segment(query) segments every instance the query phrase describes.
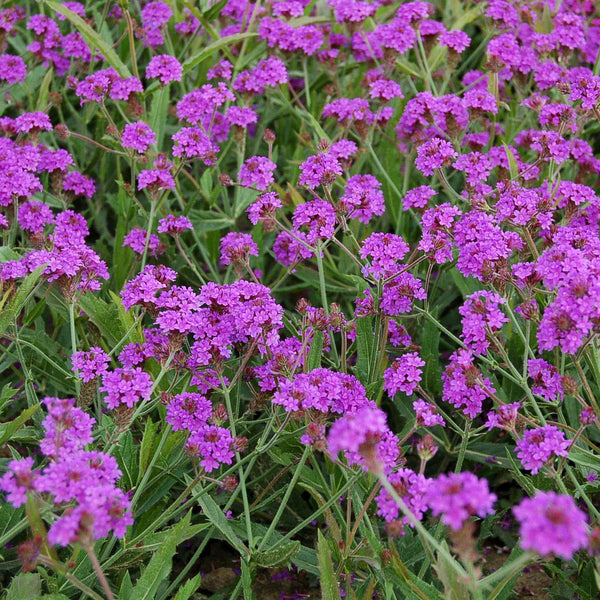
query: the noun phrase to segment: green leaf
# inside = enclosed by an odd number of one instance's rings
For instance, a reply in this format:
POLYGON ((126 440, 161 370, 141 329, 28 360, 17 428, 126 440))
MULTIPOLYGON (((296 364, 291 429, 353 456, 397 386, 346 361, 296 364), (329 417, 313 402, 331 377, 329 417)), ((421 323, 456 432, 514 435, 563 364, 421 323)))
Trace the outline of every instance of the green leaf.
POLYGON ((140 448, 139 463, 139 468, 138 485, 149 464, 154 446, 158 424, 155 424, 150 417, 149 417, 145 424, 145 428, 140 448))
POLYGON ((242 555, 247 556, 249 553, 242 541, 233 530, 228 520, 225 516, 222 510, 210 496, 205 493, 202 493, 195 498, 202 508, 205 515, 211 522, 223 535, 228 542, 242 555))
POLYGON ((161 86, 152 96, 149 125, 156 134, 157 143, 156 144, 159 151, 161 149, 165 131, 165 126, 167 119, 170 95, 169 93, 170 89, 169 84, 165 86, 161 86))
POLYGON ((508 159, 509 165, 509 170, 510 176, 513 180, 517 179, 519 174, 518 169, 518 165, 515 158, 514 154, 506 143, 502 143, 503 146, 508 159))
POLYGON ((367 380, 370 370, 372 361, 374 358, 373 354, 374 348, 373 323, 373 317, 369 316, 356 318, 356 333, 357 359, 355 369, 356 375, 363 384, 368 383, 367 380))
POLYGON ((45 74, 40 87, 37 101, 36 106, 36 111, 45 111, 48 105, 49 93, 50 86, 52 82, 53 76, 53 70, 51 66, 45 74))
POLYGON ((187 73, 208 58, 215 52, 227 46, 232 45, 244 40, 259 35, 255 32, 244 32, 227 36, 210 44, 186 60, 183 64, 183 74, 187 73))
POLYGON ((41 594, 41 586, 42 582, 39 573, 21 573, 14 577, 7 591, 6 600, 29 600, 41 594))
POLYGON ((117 71, 122 78, 128 78, 132 76, 131 72, 118 56, 109 43, 105 40, 95 31, 79 16, 65 6, 53 0, 44 0, 48 7, 62 15, 74 25, 81 35, 88 46, 97 48, 102 54, 106 62, 117 71))
POLYGON ((18 417, 9 422, 0 424, 0 446, 4 445, 5 443, 9 441, 16 431, 20 429, 32 416, 40 407, 39 403, 22 411, 18 417))
POLYGON ((38 282, 46 265, 42 265, 23 279, 13 297, 9 300, 5 306, 0 306, 0 335, 4 334, 6 330, 16 319, 25 305, 38 282))
POLYGON ((187 580, 183 586, 179 588, 178 592, 173 598, 173 600, 189 600, 193 593, 197 590, 200 585, 201 581, 201 574, 197 574, 194 578, 187 580))
POLYGON ((319 330, 315 330, 314 332, 312 341, 310 345, 310 351, 308 357, 308 362, 307 366, 309 372, 321 366, 321 362, 322 352, 323 348, 324 336, 323 332, 319 330))
POLYGON ((331 552, 327 541, 320 530, 318 530, 318 542, 317 546, 320 577, 321 596, 323 600, 341 600, 339 588, 336 578, 331 556, 331 552))
POLYGON ((190 210, 189 217, 193 224, 195 230, 199 232, 214 231, 220 230, 226 228, 230 228, 235 225, 235 221, 223 214, 207 210, 190 210))
POLYGON ((300 552, 301 546, 300 541, 292 541, 282 545, 275 550, 264 552, 254 552, 252 555, 252 562, 260 567, 269 568, 286 566, 291 560, 295 556, 300 552))
POLYGON ((136 583, 128 600, 149 600, 153 599, 161 583, 167 580, 171 571, 173 557, 176 551, 177 545, 185 539, 185 530, 189 527, 191 515, 190 510, 183 519, 178 524, 171 528, 163 543, 158 550, 152 557, 148 565, 136 583))

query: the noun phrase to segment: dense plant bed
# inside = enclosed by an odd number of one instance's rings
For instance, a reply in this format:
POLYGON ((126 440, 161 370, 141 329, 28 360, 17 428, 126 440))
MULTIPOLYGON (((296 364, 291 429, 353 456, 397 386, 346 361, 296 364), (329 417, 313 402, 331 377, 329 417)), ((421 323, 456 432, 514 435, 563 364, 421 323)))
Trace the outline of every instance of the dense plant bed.
POLYGON ((598 138, 600 127, 600 11, 589 0, 464 2, 318 1, 20 2, 0 7, 0 307, 0 491, 0 587, 6 600, 243 598, 420 599, 598 598, 600 409, 600 216, 598 138))

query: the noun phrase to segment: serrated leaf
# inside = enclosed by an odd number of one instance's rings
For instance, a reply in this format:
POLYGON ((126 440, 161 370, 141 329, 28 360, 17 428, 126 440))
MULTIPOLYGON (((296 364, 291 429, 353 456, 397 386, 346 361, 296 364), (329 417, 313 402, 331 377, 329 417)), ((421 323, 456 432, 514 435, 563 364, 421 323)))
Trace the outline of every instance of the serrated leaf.
POLYGON ((20 573, 14 577, 7 591, 6 600, 29 600, 41 594, 41 586, 42 582, 41 577, 38 573, 20 573))
POLYGON ((512 151, 509 146, 505 142, 501 145, 503 145, 509 164, 509 170, 510 176, 513 180, 517 179, 519 174, 518 167, 515 157, 512 151))
POLYGON ((165 131, 165 126, 167 118, 170 94, 169 95, 170 88, 168 84, 167 86, 162 86, 156 91, 152 95, 149 125, 156 135, 156 144, 159 151, 161 149, 165 131))
POLYGON ((149 464, 154 446, 158 424, 154 423, 150 417, 146 422, 141 444, 140 448, 139 463, 139 471, 138 484, 139 484, 142 476, 149 464))
POLYGON ((258 566, 267 568, 283 566, 287 565, 293 557, 297 555, 300 551, 301 547, 300 541, 292 541, 281 546, 274 550, 265 552, 254 552, 252 555, 252 562, 258 566))
POLYGON ((356 333, 357 359, 355 369, 356 375, 363 384, 367 383, 368 375, 371 368, 371 364, 374 359, 373 353, 374 349, 373 320, 372 316, 360 317, 356 319, 356 333))
POLYGON ((530 496, 534 496, 536 492, 536 488, 532 484, 521 472, 513 457, 509 449, 506 447, 506 454, 510 463, 511 463, 513 476, 516 480, 527 493, 530 496))
POLYGON ((201 583, 202 578, 200 573, 194 577, 186 581, 179 589, 177 593, 172 600, 189 600, 193 593, 197 590, 201 583))
POLYGON ((183 64, 183 74, 187 73, 205 60, 212 56, 213 53, 227 46, 232 45, 249 38, 256 37, 259 35, 255 32, 245 32, 231 35, 215 41, 204 48, 186 60, 183 64))
POLYGON ((319 330, 315 330, 313 334, 313 338, 310 345, 310 349, 308 357, 307 364, 308 371, 311 371, 321 366, 321 361, 323 348, 324 336, 323 332, 319 330))
POLYGON ((189 212, 189 217, 193 224, 196 231, 203 232, 220 230, 226 228, 230 228, 235 225, 235 221, 223 214, 207 210, 193 210, 189 212))
POLYGON ((93 30, 88 23, 75 13, 65 6, 53 0, 44 0, 45 4, 53 10, 64 16, 67 20, 71 22, 81 35, 88 46, 97 48, 101 53, 108 64, 115 69, 122 78, 128 78, 132 76, 131 72, 121 60, 108 42, 101 37, 99 33, 93 30))
POLYGON ((34 271, 25 277, 19 285, 16 292, 0 310, 0 335, 4 334, 6 330, 17 318, 35 287, 38 283, 45 266, 44 265, 39 267, 34 271))
POLYGON ((39 403, 22 411, 18 417, 9 422, 0 424, 0 446, 1 446, 8 442, 12 437, 32 416, 40 407, 39 403))
POLYGON ((248 555, 249 553, 242 541, 236 534, 230 525, 222 510, 208 494, 203 493, 195 498, 202 508, 205 515, 211 522, 222 534, 229 543, 242 555, 248 555))
POLYGON ((128 600, 150 600, 154 598, 160 584, 164 581, 168 579, 172 566, 172 560, 178 544, 182 542, 185 538, 185 530, 190 525, 191 512, 190 510, 178 524, 171 528, 163 543, 158 550, 152 557, 148 565, 136 583, 128 600))
POLYGON ((318 530, 318 538, 317 547, 320 578, 321 598, 324 600, 341 600, 339 588, 335 575, 330 549, 326 539, 320 530, 318 530))

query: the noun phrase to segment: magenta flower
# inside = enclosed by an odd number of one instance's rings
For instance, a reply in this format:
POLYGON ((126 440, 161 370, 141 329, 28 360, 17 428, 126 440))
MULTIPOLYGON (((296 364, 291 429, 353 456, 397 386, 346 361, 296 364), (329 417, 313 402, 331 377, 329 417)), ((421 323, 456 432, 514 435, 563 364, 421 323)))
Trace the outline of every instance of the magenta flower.
POLYGON ((412 395, 421 380, 422 368, 426 362, 422 360, 416 352, 405 354, 395 360, 389 368, 384 371, 384 388, 392 399, 399 390, 408 395, 412 395))
POLYGON ((13 84, 23 82, 27 74, 27 71, 25 63, 21 57, 7 54, 2 54, 0 57, 0 80, 9 84, 13 84))
POLYGON ((473 474, 469 472, 460 472, 440 475, 432 481, 427 493, 427 503, 435 516, 442 515, 441 520, 453 530, 458 530, 469 517, 476 515, 482 518, 489 514, 493 514, 493 505, 497 498, 495 494, 489 492, 488 482, 484 479, 479 479, 473 474))
POLYGON ((543 555, 555 555, 569 561, 575 552, 580 549, 588 547, 588 528, 586 516, 577 506, 572 496, 561 495, 551 491, 540 491, 532 498, 526 498, 513 508, 513 512, 520 525, 520 544, 523 549, 533 551, 543 555))
MULTIPOLYGON (((433 481, 420 474, 418 474, 407 468, 402 468, 395 472, 390 474, 388 478, 394 489, 417 520, 422 520, 425 512, 428 510, 427 495, 433 481)), ((376 498, 376 502, 378 507, 377 514, 381 516, 388 522, 393 521, 402 516, 401 509, 386 489, 381 489, 376 498)), ((409 524, 407 517, 402 517, 403 524, 409 524)))
POLYGON ((158 55, 153 57, 148 64, 146 70, 146 77, 151 78, 159 78, 162 84, 166 85, 173 81, 180 81, 183 73, 183 68, 177 59, 170 55, 164 54, 166 55, 158 55))
POLYGON ((160 190, 175 190, 175 182, 170 172, 164 169, 151 169, 149 170, 142 170, 138 177, 138 190, 146 189, 147 187, 150 192, 154 192, 160 190))
POLYGON ((152 389, 152 380, 150 376, 140 368, 119 368, 107 373, 103 376, 102 385, 99 389, 100 392, 106 393, 105 400, 108 408, 112 410, 123 404, 130 408, 141 399, 145 400, 149 400, 152 389))
POLYGON ((438 137, 433 138, 419 146, 417 150, 417 157, 415 160, 415 165, 424 175, 429 176, 433 175, 435 169, 439 169, 451 165, 452 159, 458 156, 451 143, 438 137))
POLYGON ((176 217, 175 215, 170 214, 166 217, 159 220, 159 224, 157 229, 158 233, 165 233, 174 236, 181 235, 184 231, 193 229, 193 224, 187 217, 183 216, 176 217))
POLYGON ((362 272, 365 277, 371 275, 379 279, 387 278, 395 274, 401 270, 402 266, 400 262, 409 251, 410 249, 409 245, 398 235, 387 233, 375 232, 363 240, 359 252, 360 257, 364 260, 370 257, 371 264, 363 267, 362 272))
POLYGON ((206 134, 202 128, 198 127, 185 127, 171 137, 175 143, 173 149, 173 155, 187 159, 199 158, 203 161, 205 165, 213 165, 216 160, 216 155, 219 151, 218 145, 214 142, 212 138, 206 134))
POLYGON ((236 264, 243 265, 249 264, 250 256, 259 256, 258 247, 250 234, 235 232, 230 232, 221 239, 220 246, 220 262, 224 265, 236 264))
POLYGON ((72 362, 72 369, 78 371, 79 376, 84 382, 88 382, 107 373, 108 368, 107 366, 110 362, 110 358, 102 348, 98 347, 91 347, 89 351, 79 351, 74 353, 71 358, 72 362))
POLYGON ((535 475, 550 459, 556 456, 568 456, 568 450, 571 444, 570 440, 565 439, 564 433, 554 426, 549 425, 533 429, 524 431, 522 439, 517 442, 516 446, 517 450, 517 454, 524 468, 535 475))
MULTIPOLYGON (((146 246, 147 232, 140 228, 133 228, 124 238, 122 246, 131 248, 137 255, 143 255, 146 246)), ((165 244, 161 242, 156 234, 151 234, 148 243, 148 252, 150 256, 156 257, 164 253, 166 249, 165 244)))
POLYGON ((356 175, 349 178, 347 182, 347 186, 344 194, 339 201, 338 207, 352 219, 357 219, 363 223, 368 223, 373 217, 382 215, 385 211, 385 205, 383 193, 381 190, 381 184, 376 178, 371 175, 356 175))
POLYGON ((416 421, 418 426, 423 427, 430 427, 438 425, 445 426, 445 420, 437 411, 435 406, 421 399, 417 399, 412 405, 416 413, 416 421))
POLYGON ((256 225, 260 220, 267 231, 273 228, 277 209, 282 207, 282 203, 277 193, 273 192, 268 192, 268 193, 258 196, 254 202, 247 209, 248 218, 253 225, 256 225))
POLYGON ((147 151, 150 146, 156 143, 156 138, 155 134, 149 126, 143 122, 139 121, 140 122, 130 123, 125 126, 122 134, 121 141, 123 146, 135 149, 138 152, 142 154, 147 151))
POLYGON ((311 156, 300 165, 301 174, 298 181, 299 185, 305 186, 312 190, 322 184, 329 185, 334 182, 336 178, 342 174, 342 168, 338 160, 331 153, 324 153, 311 156))
POLYGON ((11 460, 8 464, 8 470, 0 479, 0 489, 7 494, 6 501, 15 507, 19 507, 27 502, 27 493, 32 490, 38 473, 32 469, 34 462, 33 458, 28 457, 20 460, 11 460))
POLYGON ((267 158, 259 156, 253 156, 245 161, 240 170, 238 176, 239 182, 245 187, 255 187, 264 192, 274 181, 273 172, 276 168, 276 164, 267 158))

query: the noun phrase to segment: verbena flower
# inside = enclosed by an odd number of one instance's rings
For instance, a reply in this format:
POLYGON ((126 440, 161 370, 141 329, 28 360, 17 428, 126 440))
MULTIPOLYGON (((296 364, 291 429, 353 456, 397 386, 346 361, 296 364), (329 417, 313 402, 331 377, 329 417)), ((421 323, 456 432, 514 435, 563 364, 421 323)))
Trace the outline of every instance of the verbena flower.
POLYGON ((181 81, 183 70, 181 63, 174 57, 167 54, 155 56, 151 59, 146 68, 146 77, 151 78, 158 78, 163 85, 166 85, 173 81, 181 81))
POLYGON ((441 474, 432 481, 427 493, 427 503, 435 517, 442 514, 441 521, 455 531, 459 529, 470 516, 476 515, 482 518, 489 514, 493 514, 493 505, 497 498, 495 494, 489 492, 488 482, 484 479, 478 479, 472 472, 441 474))
POLYGON ((521 439, 516 442, 517 455, 525 469, 535 475, 551 459, 556 456, 568 456, 568 452, 571 442, 565 438, 564 433, 554 426, 549 425, 533 429, 525 430, 521 439))
POLYGON ((579 509, 571 496, 564 495, 551 491, 540 491, 532 498, 526 498, 513 508, 513 512, 520 525, 519 533, 520 537, 519 544, 523 549, 533 551, 543 555, 555 555, 569 561, 577 550, 588 547, 588 527, 585 513, 579 509))
POLYGON ((88 382, 107 373, 108 369, 108 365, 110 362, 110 358, 102 348, 98 347, 91 347, 89 351, 78 351, 73 354, 71 358, 73 370, 77 370, 79 376, 84 382, 88 382))
POLYGON ((141 400, 149 400, 152 388, 152 380, 149 375, 138 367, 135 368, 119 368, 105 374, 102 379, 102 385, 98 390, 106 394, 104 398, 108 408, 112 410, 123 404, 131 409, 135 404, 141 400))
POLYGON ((142 153, 146 152, 150 146, 156 143, 156 138, 155 134, 147 124, 140 121, 141 122, 129 123, 124 127, 121 140, 123 146, 135 149, 137 152, 142 153))
POLYGON ((416 352, 405 354, 395 360, 389 368, 384 371, 384 388, 392 398, 399 390, 408 395, 412 395, 417 387, 421 380, 422 368, 426 363, 422 360, 416 352))

